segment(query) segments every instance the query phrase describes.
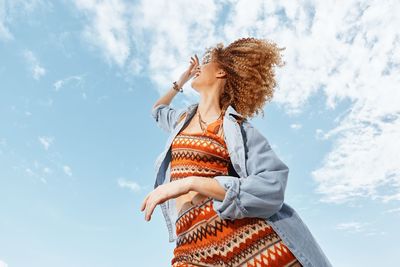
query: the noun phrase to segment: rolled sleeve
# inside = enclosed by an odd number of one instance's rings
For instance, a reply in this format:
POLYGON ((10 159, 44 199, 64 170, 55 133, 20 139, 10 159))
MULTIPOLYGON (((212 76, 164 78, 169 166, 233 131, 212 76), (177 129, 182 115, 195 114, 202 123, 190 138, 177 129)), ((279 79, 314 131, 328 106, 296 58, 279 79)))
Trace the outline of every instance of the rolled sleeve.
POLYGON ((272 149, 264 136, 251 126, 247 126, 245 142, 246 148, 246 166, 248 173, 248 177, 222 176, 216 176, 214 177, 226 191, 225 198, 221 201, 213 198, 214 211, 223 219, 238 219, 246 217, 251 217, 268 218, 280 210, 283 205, 285 189, 286 187, 289 169, 278 157, 272 149))
POLYGON ((240 186, 240 180, 238 177, 230 176, 215 176, 214 179, 216 179, 219 183, 226 191, 225 197, 222 201, 215 199, 213 201, 214 209, 220 218, 224 219, 232 219, 241 217, 245 214, 247 214, 247 212, 244 208, 240 202, 239 194, 240 186))
POLYGON ((154 118, 157 123, 158 126, 164 130, 171 133, 172 129, 176 126, 176 123, 179 117, 185 112, 184 108, 178 110, 174 108, 167 104, 159 104, 152 109, 151 112, 152 117, 154 118))

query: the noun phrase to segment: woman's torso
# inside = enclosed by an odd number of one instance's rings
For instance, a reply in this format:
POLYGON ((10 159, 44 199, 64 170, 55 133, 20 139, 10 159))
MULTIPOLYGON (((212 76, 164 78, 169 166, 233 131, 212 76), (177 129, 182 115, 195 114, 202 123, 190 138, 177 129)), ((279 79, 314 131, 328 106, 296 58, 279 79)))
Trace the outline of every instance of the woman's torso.
MULTIPOLYGON (((275 214, 266 220, 290 247, 297 256, 303 260, 305 266, 332 266, 307 226, 299 215, 288 203, 284 202, 282 208, 275 214)), ((245 170, 240 168, 246 164, 247 158, 236 156, 244 153, 244 149, 252 150, 258 142, 247 142, 243 144, 238 140, 242 140, 242 134, 247 136, 250 129, 252 129, 250 122, 245 122, 242 131, 235 131, 236 122, 230 118, 239 114, 232 106, 228 106, 224 119, 224 137, 227 147, 230 147, 230 151, 237 151, 237 154, 231 154, 231 159, 233 166, 237 166, 235 170, 239 176, 245 175, 245 170)), ((171 149, 170 145, 176 136, 189 121, 185 120, 180 123, 171 133, 168 140, 166 148, 161 154, 156 163, 156 174, 154 187, 170 182, 169 176, 170 173, 171 149)), ((177 217, 169 208, 172 204, 169 200, 161 204, 163 215, 169 232, 169 243, 177 240, 173 219, 177 217)), ((198 103, 189 106, 187 110, 187 118, 192 118, 196 110, 198 103)), ((169 127, 170 120, 161 120, 157 117, 160 127, 164 129, 169 127)), ((270 168, 276 168, 276 161, 269 161, 270 168)), ((263 164, 255 157, 253 165, 263 164)), ((261 138, 259 136, 253 138, 261 138)))
MULTIPOLYGON (((227 175, 230 161, 229 154, 223 137, 222 124, 222 118, 208 124, 204 132, 193 130, 195 127, 189 127, 179 133, 172 142, 171 181, 182 179, 192 176, 199 176, 209 178, 219 175, 227 175)), ((195 191, 189 191, 189 192, 176 198, 176 207, 178 214, 189 207, 204 200, 207 197, 195 191)))

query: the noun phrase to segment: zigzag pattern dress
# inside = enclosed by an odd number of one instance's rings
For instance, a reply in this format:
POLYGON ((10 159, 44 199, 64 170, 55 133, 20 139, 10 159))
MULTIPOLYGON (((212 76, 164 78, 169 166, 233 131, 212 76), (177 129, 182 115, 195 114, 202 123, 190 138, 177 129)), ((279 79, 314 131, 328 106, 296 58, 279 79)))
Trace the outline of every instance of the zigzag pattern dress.
MULTIPOLYGON (((245 218, 233 220, 221 220, 213 209, 213 198, 204 196, 198 203, 187 205, 183 204, 175 223, 177 236, 176 245, 171 263, 173 267, 182 266, 232 266, 261 267, 302 266, 269 224, 263 218, 245 218)), ((224 139, 218 135, 219 130, 222 125, 222 118, 208 125, 205 133, 188 133, 180 132, 173 141, 172 146, 171 175, 171 181, 184 178, 191 175, 212 178, 218 175, 228 175, 228 167, 230 159, 224 139)))

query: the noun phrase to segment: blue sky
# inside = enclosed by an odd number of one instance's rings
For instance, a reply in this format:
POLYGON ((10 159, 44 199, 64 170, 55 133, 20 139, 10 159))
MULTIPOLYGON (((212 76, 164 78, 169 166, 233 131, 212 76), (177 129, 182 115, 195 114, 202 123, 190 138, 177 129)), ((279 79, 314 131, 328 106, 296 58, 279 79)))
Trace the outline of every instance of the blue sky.
MULTIPOLYGON (((146 222, 139 208, 144 197, 154 187, 154 160, 163 148, 168 134, 157 127, 150 113, 152 105, 166 91, 185 69, 194 53, 201 55, 206 47, 222 42, 228 44, 239 37, 251 36, 273 40, 287 49, 283 52, 286 66, 277 70, 278 85, 273 102, 265 105, 265 117, 256 118, 251 121, 267 138, 278 155, 290 168, 285 201, 295 209, 308 226, 334 266, 386 266, 397 260, 400 235, 397 226, 400 220, 399 107, 400 34, 394 25, 400 25, 399 18, 395 16, 400 5, 394 1, 344 1, 338 6, 332 1, 310 1, 294 4, 287 1, 209 1, 168 1, 78 0, 72 1, 20 0, 0 0, 0 267, 169 266, 174 244, 168 242, 167 229, 158 206, 150 222, 146 222)), ((198 96, 188 83, 173 101, 173 106, 180 107, 197 102, 198 96)))

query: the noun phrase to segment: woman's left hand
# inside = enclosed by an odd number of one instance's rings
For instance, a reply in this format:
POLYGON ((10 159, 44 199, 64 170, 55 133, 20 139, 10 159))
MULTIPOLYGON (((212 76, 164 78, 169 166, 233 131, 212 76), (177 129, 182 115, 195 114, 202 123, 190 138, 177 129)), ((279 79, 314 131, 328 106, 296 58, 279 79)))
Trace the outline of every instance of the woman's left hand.
POLYGON ((151 216, 156 206, 157 205, 162 203, 172 198, 175 198, 179 196, 187 193, 190 191, 191 181, 191 177, 186 177, 186 178, 178 180, 173 181, 165 184, 160 185, 155 189, 148 194, 143 201, 141 207, 141 211, 145 211, 145 220, 148 221, 151 219, 151 216))

